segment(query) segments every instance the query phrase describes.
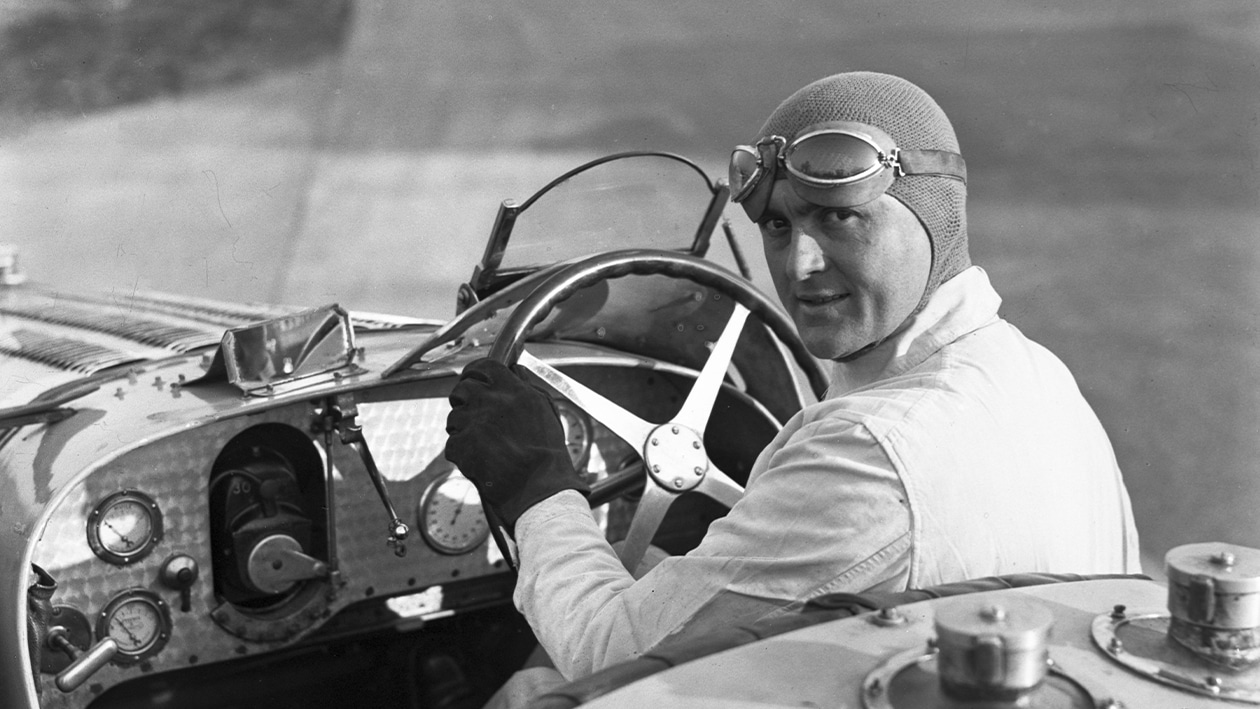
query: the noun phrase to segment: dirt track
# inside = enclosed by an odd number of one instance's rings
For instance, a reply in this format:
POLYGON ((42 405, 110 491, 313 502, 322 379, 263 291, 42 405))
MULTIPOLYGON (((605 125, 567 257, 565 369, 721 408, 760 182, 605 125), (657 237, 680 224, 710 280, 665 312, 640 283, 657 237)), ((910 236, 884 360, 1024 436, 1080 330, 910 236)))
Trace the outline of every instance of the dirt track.
MULTIPOLYGON (((886 3, 799 2, 790 6, 744 0, 681 7, 674 3, 469 2, 462 4, 360 1, 349 45, 341 56, 237 88, 11 129, 0 145, 6 241, 21 244, 26 268, 40 281, 113 289, 121 303, 132 289, 167 289, 217 297, 309 303, 336 301, 355 307, 446 317, 450 312, 455 282, 467 276, 501 198, 521 197, 586 154, 649 145, 687 153, 718 170, 730 143, 747 137, 779 99, 804 82, 847 67, 903 73, 935 93, 956 122, 973 177, 970 219, 975 260, 986 267, 1006 299, 1006 316, 1065 358, 1108 426, 1130 483, 1143 540, 1157 555, 1174 543, 1219 539, 1259 546, 1260 452, 1260 255, 1255 245, 1260 223, 1260 137, 1254 118, 1260 110, 1260 11, 1252 1, 1059 3, 1056 8, 1011 10, 1008 3, 978 0, 893 11, 886 3)), ((743 225, 740 236, 755 254, 757 243, 743 225)))

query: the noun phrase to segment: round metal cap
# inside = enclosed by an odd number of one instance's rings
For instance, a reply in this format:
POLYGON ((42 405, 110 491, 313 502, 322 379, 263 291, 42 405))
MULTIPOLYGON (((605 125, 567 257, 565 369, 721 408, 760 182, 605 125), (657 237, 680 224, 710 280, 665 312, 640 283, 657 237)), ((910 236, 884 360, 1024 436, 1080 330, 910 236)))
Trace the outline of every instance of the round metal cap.
POLYGON ((942 606, 936 613, 938 664, 942 692, 961 700, 1013 700, 1039 687, 1048 672, 1048 640, 1054 614, 1039 604, 1014 598, 969 599, 942 606))
POLYGON ((1166 553, 1165 568, 1170 584, 1186 584, 1196 579, 1211 578, 1217 594, 1237 594, 1260 593, 1260 550, 1227 543, 1197 543, 1177 547, 1166 553))
POLYGON ((1013 650, 1032 650, 1044 647, 1047 643, 1053 620, 1053 614, 1041 604, 1017 598, 1006 597, 999 600, 970 599, 945 605, 936 611, 935 620, 939 646, 952 645, 971 646, 979 637, 999 637, 1004 647, 1013 650))

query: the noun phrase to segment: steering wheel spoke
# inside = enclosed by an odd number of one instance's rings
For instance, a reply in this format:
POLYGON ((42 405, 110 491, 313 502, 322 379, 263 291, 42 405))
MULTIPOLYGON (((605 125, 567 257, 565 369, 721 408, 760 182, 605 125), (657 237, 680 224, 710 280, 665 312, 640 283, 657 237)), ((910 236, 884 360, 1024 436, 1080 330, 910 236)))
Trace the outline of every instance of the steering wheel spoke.
POLYGON ((704 477, 696 487, 696 491, 704 494, 729 508, 739 501, 743 494, 744 488, 710 462, 710 466, 704 477))
POLYGON ((619 549, 619 557, 624 567, 632 574, 642 560, 653 538, 669 508, 678 495, 649 483, 645 488, 629 528, 627 535, 619 549))
POLYGON ((724 379, 749 310, 743 305, 736 303, 723 331, 713 348, 702 370, 673 422, 684 425, 698 432, 704 431, 718 392, 724 379))
POLYGON ((517 362, 537 375, 557 391, 599 421, 637 451, 641 451, 654 426, 629 412, 620 406, 535 357, 523 349, 517 362))

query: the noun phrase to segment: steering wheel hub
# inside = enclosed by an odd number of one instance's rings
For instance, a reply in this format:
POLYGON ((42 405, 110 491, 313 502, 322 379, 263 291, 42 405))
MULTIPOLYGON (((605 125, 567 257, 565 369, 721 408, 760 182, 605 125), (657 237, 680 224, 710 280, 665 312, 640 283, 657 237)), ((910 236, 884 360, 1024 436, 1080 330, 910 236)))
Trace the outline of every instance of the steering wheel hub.
POLYGON ((661 487, 672 492, 684 492, 695 488, 702 482, 709 468, 709 462, 701 435, 689 427, 676 423, 667 423, 654 428, 643 445, 643 457, 649 476, 661 487))

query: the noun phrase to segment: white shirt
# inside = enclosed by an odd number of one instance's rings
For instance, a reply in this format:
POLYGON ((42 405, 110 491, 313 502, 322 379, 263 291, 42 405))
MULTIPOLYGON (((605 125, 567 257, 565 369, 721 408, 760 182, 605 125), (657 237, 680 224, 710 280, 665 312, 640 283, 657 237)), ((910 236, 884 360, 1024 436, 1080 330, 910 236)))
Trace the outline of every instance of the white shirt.
POLYGON ((804 601, 825 593, 916 588, 992 575, 1022 572, 1139 573, 1138 543, 1128 497, 1107 436, 1063 363, 997 315, 1000 300, 982 269, 973 266, 940 286, 925 307, 897 334, 854 362, 837 364, 827 396, 794 416, 755 461, 744 496, 725 517, 713 523, 699 546, 685 556, 669 557, 636 582, 621 566, 578 492, 564 491, 529 509, 515 524, 521 566, 514 599, 559 670, 570 680, 635 656, 676 632, 696 633, 798 609, 804 601))

